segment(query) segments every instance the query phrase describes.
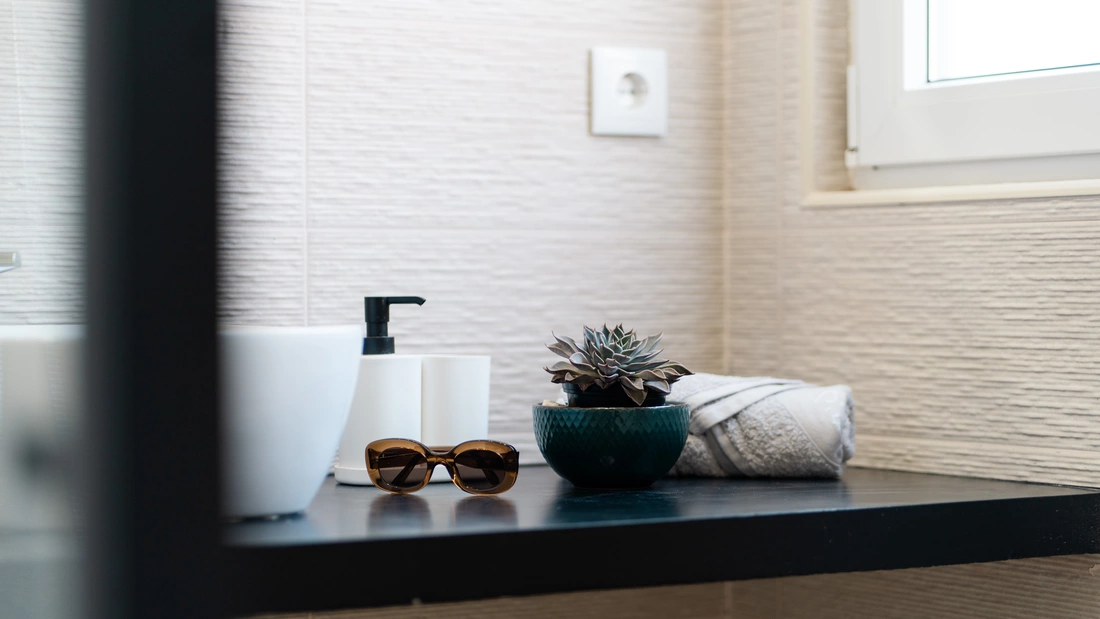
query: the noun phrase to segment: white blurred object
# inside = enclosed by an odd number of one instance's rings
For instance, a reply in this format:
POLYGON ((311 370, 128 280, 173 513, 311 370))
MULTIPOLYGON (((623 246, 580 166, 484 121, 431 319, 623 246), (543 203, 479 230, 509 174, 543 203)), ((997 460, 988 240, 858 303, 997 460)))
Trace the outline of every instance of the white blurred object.
POLYGON ((0 252, 0 274, 21 267, 21 258, 19 252, 0 252))
POLYGON ((71 465, 81 396, 81 351, 84 335, 84 327, 77 325, 19 325, 0 327, 0 530, 47 530, 67 527, 72 524, 72 504, 66 483, 67 465, 71 465))
MULTIPOLYGON (((422 362, 421 442, 430 447, 452 447, 464 441, 488 438, 488 422, 491 356, 474 355, 423 355, 422 362)), ((441 466, 432 475, 431 482, 442 482, 450 479, 441 466)))
POLYGON ((308 507, 326 476, 349 411, 356 384, 362 339, 358 325, 322 327, 226 327, 221 332, 223 455, 223 514, 229 517, 253 517, 299 513, 308 507))

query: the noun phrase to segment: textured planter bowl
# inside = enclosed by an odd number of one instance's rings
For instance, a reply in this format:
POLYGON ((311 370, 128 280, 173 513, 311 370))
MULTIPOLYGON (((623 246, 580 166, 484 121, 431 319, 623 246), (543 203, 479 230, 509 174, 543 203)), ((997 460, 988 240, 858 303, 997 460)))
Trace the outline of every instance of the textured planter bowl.
POLYGON ((533 409, 534 428, 538 446, 549 465, 559 475, 581 488, 636 488, 649 486, 667 473, 676 462, 685 444, 688 432, 689 408, 684 404, 673 403, 664 406, 621 408, 583 408, 535 405, 533 409))

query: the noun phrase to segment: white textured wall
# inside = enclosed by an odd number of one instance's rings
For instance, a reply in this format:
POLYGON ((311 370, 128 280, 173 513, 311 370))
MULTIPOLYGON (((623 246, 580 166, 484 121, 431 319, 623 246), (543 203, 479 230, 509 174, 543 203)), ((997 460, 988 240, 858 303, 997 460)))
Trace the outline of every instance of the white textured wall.
POLYGON ((83 249, 80 152, 81 120, 80 2, 76 0, 0 0, 0 251, 20 250, 25 268, 0 275, 0 324, 80 322, 83 308, 83 284, 80 260, 83 249))
POLYGON ((493 357, 491 433, 534 457, 529 405, 555 393, 542 367, 554 359, 544 347, 552 331, 578 335, 582 325, 621 321, 644 332, 665 331, 668 354, 701 371, 722 369, 722 179, 721 4, 710 0, 670 3, 659 0, 530 2, 476 1, 227 0, 223 5, 223 314, 226 321, 259 324, 361 323, 364 294, 420 294, 429 300, 423 307, 395 307, 390 328, 403 352, 490 353, 493 357), (587 130, 587 52, 594 45, 660 46, 668 50, 671 82, 669 135, 660 139, 591 137, 587 130))
POLYGON ((808 24, 799 24, 798 0, 769 3, 729 0, 729 67, 737 88, 729 88, 730 156, 735 162, 728 191, 729 227, 728 329, 732 371, 742 374, 780 374, 825 383, 843 382, 853 386, 858 408, 857 464, 866 466, 1100 487, 1100 297, 1100 197, 820 209, 800 208, 801 139, 814 139, 816 186, 822 189, 842 188, 843 106, 847 0, 814 0, 816 125, 806 136, 799 128, 799 35, 808 24))

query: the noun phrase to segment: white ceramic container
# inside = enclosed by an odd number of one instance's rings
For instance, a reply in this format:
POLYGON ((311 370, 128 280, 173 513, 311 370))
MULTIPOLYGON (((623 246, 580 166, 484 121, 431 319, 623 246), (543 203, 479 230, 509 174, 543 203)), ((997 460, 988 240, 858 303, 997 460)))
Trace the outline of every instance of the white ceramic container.
POLYGON ((291 514, 305 511, 326 477, 350 408, 358 374, 362 337, 359 325, 319 327, 224 327, 220 335, 221 351, 223 440, 223 514, 230 519, 291 514))
POLYGON ((71 458, 75 448, 80 420, 81 386, 81 351, 85 329, 78 325, 2 325, 0 329, 0 533, 6 530, 38 530, 64 528, 72 524, 72 487, 55 466, 33 470, 26 465, 26 453, 39 453, 48 462, 59 463, 71 458))

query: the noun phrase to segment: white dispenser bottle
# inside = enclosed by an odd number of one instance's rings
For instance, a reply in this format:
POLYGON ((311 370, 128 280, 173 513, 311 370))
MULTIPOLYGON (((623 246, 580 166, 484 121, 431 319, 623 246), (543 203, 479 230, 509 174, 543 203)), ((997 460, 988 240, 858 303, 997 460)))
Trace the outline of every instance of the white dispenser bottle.
POLYGON ((423 304, 425 300, 419 297, 367 297, 364 301, 367 327, 356 390, 347 422, 341 438, 339 453, 334 472, 336 480, 341 483, 357 485, 371 485, 367 470, 365 454, 366 446, 372 441, 384 438, 401 438, 418 439, 421 435, 422 368, 420 355, 395 355, 394 337, 388 336, 389 306, 393 304, 423 304))

